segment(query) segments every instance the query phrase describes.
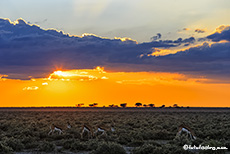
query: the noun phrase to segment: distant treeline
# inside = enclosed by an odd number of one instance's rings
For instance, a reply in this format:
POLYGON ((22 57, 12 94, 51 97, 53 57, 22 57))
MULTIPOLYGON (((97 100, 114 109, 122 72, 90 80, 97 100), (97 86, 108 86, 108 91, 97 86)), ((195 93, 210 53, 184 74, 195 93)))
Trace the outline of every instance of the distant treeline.
MULTIPOLYGON (((63 106, 59 107, 52 107, 54 106, 50 107, 48 106, 46 107, 0 107, 0 111, 2 108, 2 110, 7 109, 77 109, 75 108, 80 109, 123 109, 123 107, 74 107, 66 106, 68 107, 63 106)), ((205 109, 217 109, 215 110, 224 109, 229 110, 230 108, 230 107, 178 107, 181 109, 202 109, 200 110, 205 109)), ((162 107, 129 107, 125 107, 125 109, 147 109, 145 108, 152 109, 150 108, 155 109, 162 109, 162 107)), ((173 109, 176 107, 163 107, 165 109, 173 109)))

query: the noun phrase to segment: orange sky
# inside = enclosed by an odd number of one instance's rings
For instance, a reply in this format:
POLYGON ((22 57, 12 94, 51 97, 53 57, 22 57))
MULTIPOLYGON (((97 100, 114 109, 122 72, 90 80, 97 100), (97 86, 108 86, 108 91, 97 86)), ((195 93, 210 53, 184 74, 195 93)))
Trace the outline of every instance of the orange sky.
POLYGON ((101 106, 113 104, 128 103, 128 106, 133 106, 137 102, 141 102, 145 104, 153 103, 157 106, 165 105, 170 106, 177 104, 180 106, 212 107, 229 107, 229 103, 230 97, 229 93, 230 89, 230 84, 216 83, 209 82, 212 80, 201 77, 190 77, 182 74, 172 73, 139 72, 105 72, 102 68, 98 67, 95 69, 73 70, 55 72, 45 78, 26 80, 0 79, 1 107, 6 107, 45 106, 75 106, 75 104, 83 103, 86 106, 91 103, 97 102, 101 106))

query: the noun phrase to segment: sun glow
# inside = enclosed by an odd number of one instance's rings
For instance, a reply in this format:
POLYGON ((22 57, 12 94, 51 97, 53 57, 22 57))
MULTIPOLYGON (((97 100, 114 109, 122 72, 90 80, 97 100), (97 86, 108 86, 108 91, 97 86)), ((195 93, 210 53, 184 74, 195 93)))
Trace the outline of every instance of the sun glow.
POLYGON ((62 71, 55 71, 54 74, 59 75, 59 76, 62 75, 62 71))
POLYGON ((65 72, 60 70, 57 71, 56 71, 52 74, 54 75, 62 77, 69 77, 75 75, 69 72, 65 72))
POLYGON ((106 79, 106 76, 102 75, 106 73, 103 67, 98 66, 94 69, 86 69, 70 70, 63 71, 59 70, 52 72, 48 78, 50 80, 55 80, 53 79, 59 80, 59 79, 64 81, 75 80, 84 81, 102 79, 106 79))
POLYGON ((1 106, 72 106, 77 103, 90 104, 94 102, 98 102, 98 106, 108 106, 110 103, 118 105, 122 102, 127 102, 128 106, 133 106, 135 102, 139 101, 143 103, 154 103, 156 106, 164 104, 167 106, 171 105, 176 102, 178 105, 189 106, 229 106, 229 91, 230 87, 229 84, 219 84, 213 83, 210 79, 200 76, 189 76, 185 74, 171 73, 147 72, 107 72, 101 67, 97 67, 93 69, 57 70, 50 74, 49 78, 36 78, 36 80, 24 80, 6 79, 5 81, 0 80, 0 89, 2 102, 6 102, 1 106), (219 101, 218 105, 215 103, 219 101))

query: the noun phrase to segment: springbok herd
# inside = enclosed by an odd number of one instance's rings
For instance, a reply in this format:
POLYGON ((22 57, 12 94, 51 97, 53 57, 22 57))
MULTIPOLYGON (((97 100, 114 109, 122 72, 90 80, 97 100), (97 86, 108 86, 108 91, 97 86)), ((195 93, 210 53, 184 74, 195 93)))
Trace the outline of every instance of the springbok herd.
MULTIPOLYGON (((88 139, 96 136, 97 138, 98 134, 99 132, 101 136, 103 135, 107 136, 107 132, 112 131, 110 132, 115 132, 114 124, 112 125, 97 125, 94 127, 93 127, 89 124, 83 124, 81 127, 81 131, 80 136, 81 134, 81 139, 83 139, 83 136, 86 131, 88 138, 88 139)), ((182 132, 186 133, 192 141, 196 139, 196 137, 192 129, 186 125, 185 124, 181 124, 178 128, 177 136, 181 136, 182 132)), ((54 124, 51 124, 49 133, 47 134, 49 135, 54 134, 52 133, 57 132, 61 135, 65 129, 69 129, 72 128, 72 127, 68 121, 67 124, 63 126, 54 124)))

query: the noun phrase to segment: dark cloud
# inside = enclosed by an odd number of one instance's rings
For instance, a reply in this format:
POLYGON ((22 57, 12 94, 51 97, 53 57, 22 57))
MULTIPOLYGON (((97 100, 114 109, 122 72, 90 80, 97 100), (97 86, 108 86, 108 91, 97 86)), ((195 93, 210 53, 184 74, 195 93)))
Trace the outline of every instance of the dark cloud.
POLYGON ((182 28, 184 29, 179 29, 178 32, 189 31, 191 29, 189 28, 182 28))
POLYGON ((187 43, 185 44, 190 43, 194 43, 196 41, 194 37, 189 37, 191 38, 187 38, 183 40, 182 38, 178 38, 175 42, 174 40, 174 43, 187 43))
MULTIPOLYGON (((163 56, 149 56, 145 55, 138 59, 138 58, 130 60, 129 62, 133 61, 133 64, 140 64, 144 65, 144 70, 147 71, 157 71, 174 72, 193 73, 201 75, 210 75, 225 76, 225 77, 230 75, 230 42, 225 42, 227 43, 216 43, 211 45, 207 43, 202 43, 204 44, 196 47, 194 47, 190 48, 184 51, 179 52, 175 54, 171 54, 163 56)), ((118 61, 116 62, 122 63, 122 61, 118 61)), ((123 59, 123 63, 127 63, 124 61, 123 59)))
MULTIPOLYGON (((34 77, 46 77, 48 73, 50 73, 58 68, 72 69, 91 68, 98 66, 103 66, 107 69, 133 71, 158 71, 197 72, 210 73, 217 72, 220 74, 229 73, 229 48, 229 43, 217 43, 210 46, 206 44, 198 47, 188 49, 184 52, 180 52, 174 55, 160 56, 159 57, 147 56, 152 53, 155 48, 164 49, 170 49, 171 47, 188 46, 196 41, 194 37, 184 39, 180 38, 176 40, 154 40, 150 42, 138 43, 134 40, 128 38, 124 39, 119 38, 113 39, 105 38, 94 35, 72 36, 61 31, 57 31, 53 29, 45 30, 35 25, 28 24, 20 18, 17 25, 5 19, 0 19, 0 74, 6 74, 14 78, 25 78, 30 75, 34 77)), ((158 33, 156 37, 160 38, 162 34, 158 33)))
POLYGON ((195 32, 198 33, 205 33, 205 30, 203 29, 195 29, 195 32))
POLYGON ((187 49, 189 50, 179 52, 175 54, 166 55, 166 56, 155 57, 155 63, 163 70, 168 71, 172 71, 193 72, 199 72, 205 74, 205 73, 214 74, 218 73, 223 74, 230 74, 230 42, 225 42, 227 43, 218 43, 210 45, 211 44, 205 43, 200 46, 199 46, 187 49))
POLYGON ((183 28, 184 32, 185 31, 191 30, 188 28, 183 28))
POLYGON ((223 40, 230 41, 230 26, 221 26, 217 28, 217 32, 215 32, 215 33, 208 36, 206 37, 209 39, 210 39, 215 42, 218 42, 223 40))
POLYGON ((160 39, 162 35, 159 33, 157 33, 157 35, 152 37, 151 39, 155 41, 156 40, 160 39))

